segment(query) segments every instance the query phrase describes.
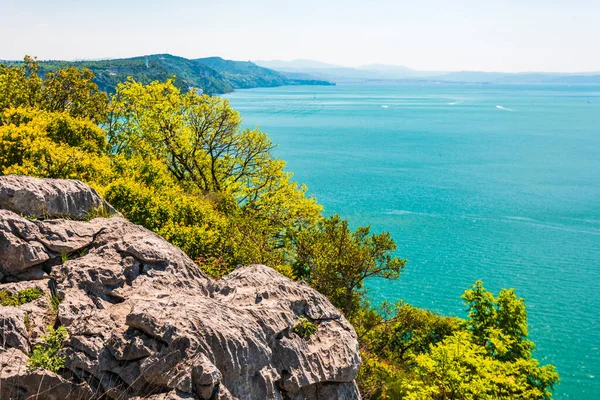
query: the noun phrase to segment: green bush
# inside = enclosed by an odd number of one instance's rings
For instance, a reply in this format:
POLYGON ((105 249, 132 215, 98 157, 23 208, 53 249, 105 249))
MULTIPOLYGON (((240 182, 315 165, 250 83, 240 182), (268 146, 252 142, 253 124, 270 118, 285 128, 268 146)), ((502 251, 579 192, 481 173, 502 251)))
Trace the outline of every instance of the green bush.
POLYGON ((67 330, 62 326, 56 329, 51 326, 48 326, 46 335, 42 337, 43 343, 37 344, 34 349, 27 364, 28 370, 45 369, 49 370, 53 372, 57 372, 64 367, 65 361, 65 357, 59 354, 64 347, 64 343, 68 335, 67 330))
POLYGON ((363 361, 357 381, 364 399, 430 399, 434 400, 457 399, 507 399, 548 400, 552 398, 552 391, 559 381, 559 376, 553 365, 541 365, 533 356, 534 343, 529 340, 526 308, 524 300, 518 297, 512 289, 502 289, 497 297, 486 290, 479 280, 463 294, 469 317, 463 319, 443 316, 400 302, 394 307, 386 306, 379 310, 364 310, 353 319, 361 342, 361 354, 363 361))
POLYGON ((297 319, 294 327, 293 332, 303 338, 308 338, 314 334, 318 330, 318 326, 314 323, 308 320, 305 316, 302 316, 297 319))
POLYGON ((0 291, 0 305, 5 306, 19 306, 30 302, 35 300, 40 297, 44 293, 38 288, 29 288, 19 291, 14 294, 6 290, 0 291))

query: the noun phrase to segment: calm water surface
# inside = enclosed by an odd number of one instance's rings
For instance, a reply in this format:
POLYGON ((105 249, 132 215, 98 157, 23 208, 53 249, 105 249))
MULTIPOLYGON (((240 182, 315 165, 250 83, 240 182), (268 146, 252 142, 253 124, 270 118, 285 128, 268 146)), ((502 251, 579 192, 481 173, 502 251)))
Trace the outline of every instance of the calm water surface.
POLYGON ((390 231, 398 245, 398 256, 410 259, 400 281, 371 280, 369 285, 372 301, 403 299, 416 305, 449 314, 465 316, 460 294, 477 279, 483 279, 485 286, 495 292, 504 287, 513 287, 527 300, 531 335, 537 344, 537 356, 542 363, 555 363, 563 380, 556 392, 556 399, 600 399, 600 86, 498 85, 339 85, 335 87, 289 87, 238 91, 227 96, 244 118, 245 127, 260 126, 278 145, 276 154, 287 161, 297 180, 306 183, 329 213, 339 213, 354 225, 371 224, 375 231, 390 231))

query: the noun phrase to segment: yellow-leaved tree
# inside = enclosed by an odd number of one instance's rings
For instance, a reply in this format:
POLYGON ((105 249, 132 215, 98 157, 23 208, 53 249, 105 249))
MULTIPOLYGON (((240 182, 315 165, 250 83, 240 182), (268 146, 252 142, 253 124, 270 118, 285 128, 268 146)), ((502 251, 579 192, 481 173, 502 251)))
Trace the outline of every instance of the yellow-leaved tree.
POLYGON ((198 94, 194 91, 181 93, 172 80, 144 85, 131 79, 118 85, 112 100, 106 129, 113 152, 134 159, 156 159, 163 163, 179 186, 189 193, 215 199, 221 210, 229 216, 227 235, 231 246, 236 248, 234 256, 229 259, 229 264, 266 263, 281 267, 284 262, 287 229, 315 223, 320 216, 321 208, 313 198, 307 196, 305 187, 292 180, 292 174, 284 170, 285 162, 274 157, 272 153, 274 146, 266 134, 257 129, 242 129, 240 115, 231 108, 227 100, 198 94))

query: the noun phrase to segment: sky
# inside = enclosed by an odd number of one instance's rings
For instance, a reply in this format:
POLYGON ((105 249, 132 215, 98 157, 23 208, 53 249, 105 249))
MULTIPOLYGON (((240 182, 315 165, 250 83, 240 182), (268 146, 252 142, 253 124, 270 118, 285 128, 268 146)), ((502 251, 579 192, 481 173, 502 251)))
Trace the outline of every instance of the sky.
POLYGON ((362 0, 301 0, 296 1, 276 0, 100 0, 0 0, 0 59, 21 59, 26 54, 43 59, 80 59, 119 58, 158 53, 167 53, 189 58, 216 56, 237 60, 279 60, 310 59, 348 66, 371 64, 404 65, 417 70, 522 72, 529 71, 565 72, 600 71, 600 52, 597 47, 600 36, 600 0, 362 0))

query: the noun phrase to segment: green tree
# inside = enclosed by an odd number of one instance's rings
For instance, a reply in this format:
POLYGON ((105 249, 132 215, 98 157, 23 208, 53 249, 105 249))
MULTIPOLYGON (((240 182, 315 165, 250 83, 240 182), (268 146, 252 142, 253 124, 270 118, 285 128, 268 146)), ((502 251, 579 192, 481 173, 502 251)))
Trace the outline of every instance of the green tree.
POLYGON ((271 212, 280 218, 313 218, 320 210, 313 199, 306 198, 306 189, 291 180, 291 174, 284 172, 285 163, 272 156, 274 146, 266 134, 256 129, 241 129, 241 119, 238 113, 231 108, 227 100, 205 95, 201 96, 192 91, 182 94, 172 80, 162 83, 156 82, 146 85, 130 80, 119 85, 113 98, 108 129, 109 139, 115 152, 125 154, 138 154, 143 157, 157 157, 165 163, 175 178, 181 183, 198 189, 205 193, 230 193, 243 208, 259 209, 271 212))
POLYGON ((346 317, 351 319, 360 307, 364 294, 364 284, 366 279, 376 277, 387 279, 397 279, 404 267, 406 261, 393 256, 396 246, 389 233, 371 234, 370 227, 360 227, 353 231, 349 228, 348 222, 336 215, 322 220, 314 227, 292 233, 295 253, 294 270, 297 277, 306 280, 316 289, 329 297, 333 304, 342 309, 346 317))
POLYGON ((182 94, 172 80, 162 83, 156 82, 146 85, 130 80, 119 85, 112 102, 111 113, 111 122, 108 127, 109 137, 116 152, 146 156, 157 156, 165 162, 171 172, 178 180, 195 186, 204 192, 231 192, 241 204, 260 197, 260 190, 266 186, 277 170, 282 169, 282 162, 273 158, 271 152, 274 146, 266 135, 258 130, 240 129, 241 118, 238 113, 229 107, 228 101, 206 95, 200 96, 193 92, 182 94))
POLYGON ((107 111, 108 97, 105 93, 100 91, 93 81, 94 75, 90 70, 71 67, 47 73, 44 77, 38 76, 39 64, 33 57, 25 56, 23 65, 17 66, 10 66, 0 65, 0 111, 12 107, 38 108, 50 112, 68 113, 72 117, 89 119, 96 123, 104 121, 107 111))
POLYGON ((462 328, 461 320, 455 317, 445 317, 400 301, 395 305, 390 317, 381 322, 379 328, 370 332, 369 342, 371 351, 376 354, 383 355, 388 359, 398 363, 410 362, 410 355, 425 353, 429 351, 430 346, 436 344, 462 328))
POLYGON ((539 366, 537 360, 530 358, 518 360, 514 362, 505 362, 495 359, 487 354, 485 347, 479 345, 469 332, 461 331, 449 337, 432 347, 430 352, 416 357, 414 371, 417 379, 406 385, 407 399, 491 399, 552 399, 552 387, 557 383, 559 377, 552 366, 539 366))
POLYGON ((312 224, 319 218, 321 209, 314 199, 306 196, 306 188, 292 180, 292 175, 284 170, 285 163, 272 156, 273 145, 268 136, 257 129, 241 129, 241 119, 226 100, 208 96, 199 96, 195 92, 181 93, 171 80, 163 83, 156 82, 146 85, 130 80, 119 85, 112 101, 107 129, 113 152, 132 159, 141 160, 155 159, 164 164, 179 187, 187 193, 206 198, 215 198, 229 218, 228 238, 234 257, 228 257, 232 263, 244 263, 269 262, 281 265, 285 248, 290 248, 285 234, 290 228, 312 224))
POLYGON ((101 182, 111 174, 110 160, 107 151, 106 134, 94 123, 85 119, 75 118, 66 113, 48 112, 37 109, 9 108, 0 113, 0 143, 0 174, 21 174, 41 177, 81 179, 88 182, 101 182))
POLYGON ((548 399, 552 398, 552 390, 560 379, 553 365, 540 366, 538 361, 531 356, 535 345, 527 337, 528 326, 525 303, 523 299, 517 297, 513 289, 503 289, 496 298, 484 288, 481 281, 477 281, 463 295, 468 311, 468 317, 464 329, 459 331, 430 347, 430 351, 414 356, 414 367, 415 379, 404 387, 409 399, 548 399))
POLYGON ((525 301, 517 296, 513 289, 502 289, 497 298, 484 288, 482 281, 476 281, 469 290, 465 291, 462 297, 467 307, 471 331, 478 342, 487 349, 489 354, 496 359, 504 361, 514 361, 518 359, 530 357, 535 345, 528 338, 528 327, 525 301))
POLYGON ((432 312, 412 306, 400 300, 394 307, 384 302, 380 308, 369 308, 365 302, 353 320, 353 324, 359 336, 361 355, 363 361, 357 380, 361 393, 365 399, 392 399, 403 398, 406 394, 406 383, 415 380, 413 370, 415 365, 414 358, 419 355, 429 353, 431 346, 436 344, 455 333, 464 329, 464 322, 458 318, 442 316, 432 312))
POLYGON ((462 295, 468 307, 469 317, 465 320, 443 316, 399 302, 394 308, 386 305, 380 310, 362 308, 353 320, 360 338, 361 352, 364 362, 358 378, 358 384, 365 398, 378 399, 532 399, 550 399, 554 387, 560 379, 553 365, 540 366, 538 361, 532 357, 534 345, 527 337, 527 321, 524 301, 516 296, 513 289, 503 289, 496 298, 484 288, 482 282, 478 281, 462 295))
POLYGON ((42 80, 37 74, 38 64, 34 58, 25 55, 25 65, 21 66, 7 66, 0 64, 0 111, 12 107, 34 107, 39 105, 39 99, 42 86, 42 80))
POLYGON ((97 85, 93 82, 94 74, 88 69, 79 69, 75 67, 69 67, 67 68, 47 73, 44 78, 41 93, 39 107, 45 110, 57 112, 66 112, 73 117, 86 118, 96 123, 102 122, 106 117, 108 102, 108 97, 106 93, 99 91, 97 85))

